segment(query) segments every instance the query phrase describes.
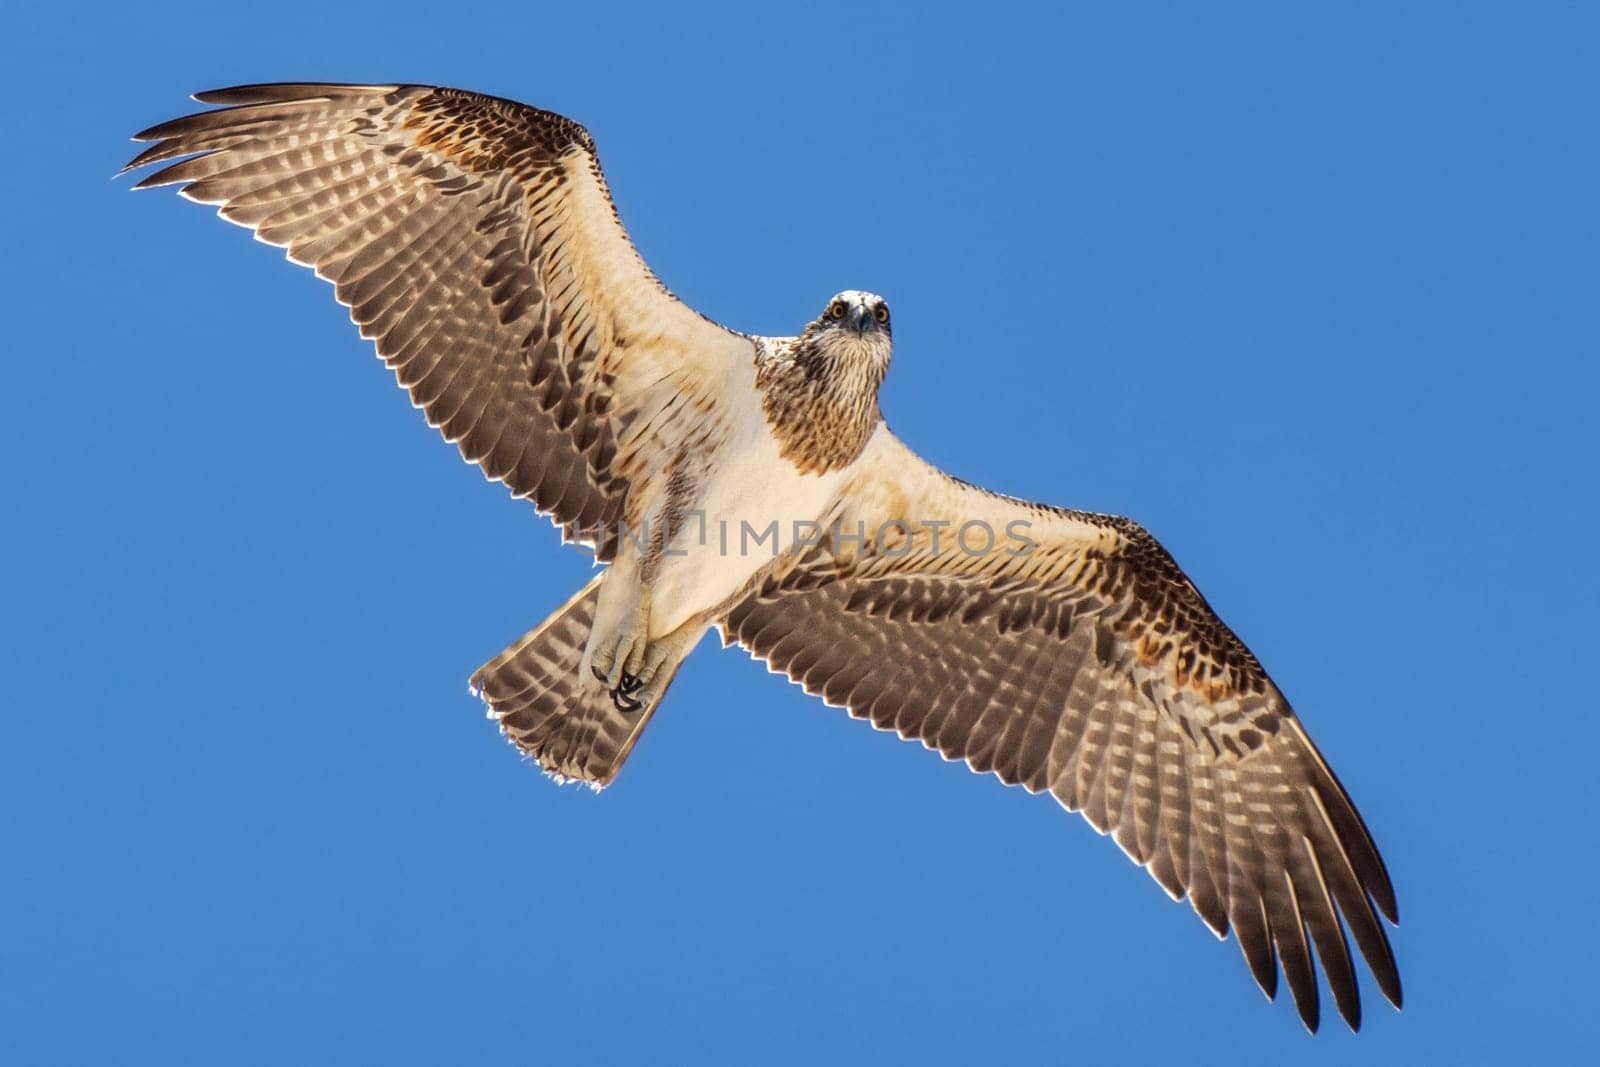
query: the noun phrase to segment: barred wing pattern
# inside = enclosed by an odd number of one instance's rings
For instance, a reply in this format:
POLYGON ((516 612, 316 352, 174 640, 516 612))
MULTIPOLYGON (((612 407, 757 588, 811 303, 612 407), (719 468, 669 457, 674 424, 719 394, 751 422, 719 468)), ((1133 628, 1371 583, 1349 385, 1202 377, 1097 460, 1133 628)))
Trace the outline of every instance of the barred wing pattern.
POLYGON ((568 537, 594 544, 602 559, 611 557, 628 484, 668 452, 674 407, 753 358, 749 341, 699 316, 668 294, 638 256, 619 222, 587 130, 559 115, 475 93, 428 87, 276 83, 197 93, 198 101, 226 106, 146 129, 135 139, 155 142, 127 167, 181 160, 139 181, 137 188, 182 183, 186 198, 209 204, 335 285, 337 296, 427 417, 470 461, 554 518, 568 537))
POLYGON ((1280 960, 1303 1022, 1315 1031, 1319 1016, 1313 945, 1341 1013, 1354 1029, 1361 1018, 1357 983, 1340 918, 1347 924, 1384 995, 1398 1007, 1402 995, 1394 958, 1374 906, 1394 922, 1397 904, 1382 861, 1351 801, 1255 658, 1222 623, 1160 544, 1127 520, 1050 509, 983 492, 935 471, 880 429, 827 539, 786 563, 725 615, 722 634, 829 703, 1033 793, 1046 790, 1108 834, 1176 899, 1185 897, 1219 938, 1233 930, 1257 982, 1273 998, 1280 960), (999 532, 1018 520, 1035 547, 1024 553, 1020 540, 978 555, 957 549, 958 526, 973 520, 999 532), (949 521, 940 551, 926 528, 930 521, 949 521), (867 530, 866 545, 836 534, 867 530))

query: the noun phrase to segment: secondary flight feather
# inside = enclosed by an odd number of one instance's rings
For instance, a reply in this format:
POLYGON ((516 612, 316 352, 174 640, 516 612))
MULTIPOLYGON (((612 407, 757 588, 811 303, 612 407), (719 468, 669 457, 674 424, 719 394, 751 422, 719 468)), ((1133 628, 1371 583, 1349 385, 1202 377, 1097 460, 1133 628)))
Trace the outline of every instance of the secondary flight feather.
POLYGON ((165 163, 137 186, 175 185, 323 276, 427 419, 470 460, 592 550, 607 567, 554 614, 472 676, 507 737, 553 775, 604 787, 615 778, 685 657, 711 628, 833 705, 1031 792, 1047 792, 1111 837, 1175 899, 1185 899, 1220 938, 1233 931, 1257 983, 1273 997, 1280 968, 1308 1028, 1320 1018, 1314 951, 1342 1017, 1357 1028, 1361 1011, 1348 929, 1385 998, 1400 1006, 1400 979, 1380 916, 1397 919, 1395 895, 1379 854, 1352 802, 1265 671, 1155 539, 1130 520, 1027 503, 967 485, 927 465, 887 430, 876 399, 893 351, 889 307, 871 292, 842 291, 794 338, 755 337, 719 326, 676 301, 642 262, 618 220, 589 133, 564 116, 461 90, 405 85, 271 84, 198 94, 217 108, 149 128, 130 169, 165 163))

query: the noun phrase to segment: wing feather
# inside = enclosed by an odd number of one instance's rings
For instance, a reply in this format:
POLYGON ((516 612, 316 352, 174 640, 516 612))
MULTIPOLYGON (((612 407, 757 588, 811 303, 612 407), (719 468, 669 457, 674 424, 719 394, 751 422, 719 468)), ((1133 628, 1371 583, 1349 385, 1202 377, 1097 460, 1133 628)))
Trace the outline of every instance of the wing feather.
POLYGON ((752 342, 702 318, 672 298, 640 259, 620 226, 588 132, 561 116, 488 96, 427 86, 280 84, 236 87, 197 94, 197 100, 222 107, 152 126, 135 139, 152 142, 128 166, 166 165, 137 182, 136 189, 175 184, 186 198, 209 204, 335 285, 335 295, 427 417, 468 459, 609 559, 630 485, 649 474, 687 429, 638 419, 692 394, 705 402, 708 384, 751 373, 752 342))
POLYGON ((835 528, 876 530, 894 522, 918 532, 892 552, 853 538, 829 536, 773 567, 722 619, 723 634, 812 692, 1003 781, 1049 792, 1115 842, 1175 898, 1186 898, 1219 938, 1234 931, 1250 971, 1268 997, 1275 995, 1280 964, 1303 1022, 1315 1030, 1320 1016, 1313 948, 1342 1016, 1354 1029, 1360 1022, 1358 985, 1344 930, 1348 924, 1385 997, 1400 1004, 1398 972, 1376 911, 1394 918, 1392 886, 1361 819, 1271 680, 1154 539, 1127 520, 1043 508, 986 493, 930 469, 880 428, 842 497, 835 528), (999 531, 1024 521, 1033 550, 972 555, 938 549, 926 531, 936 522, 955 527, 976 519, 999 531))

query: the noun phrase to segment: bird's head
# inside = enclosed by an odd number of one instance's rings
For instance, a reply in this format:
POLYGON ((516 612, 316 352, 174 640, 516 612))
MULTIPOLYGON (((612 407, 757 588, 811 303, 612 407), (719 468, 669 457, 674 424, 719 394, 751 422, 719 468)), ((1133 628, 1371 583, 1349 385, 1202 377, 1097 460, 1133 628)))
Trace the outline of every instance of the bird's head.
POLYGON ((841 338, 872 341, 888 346, 891 335, 889 311, 885 299, 875 294, 854 289, 837 293, 828 303, 813 325, 817 331, 839 330, 841 338))
POLYGON ((887 368, 892 349, 892 334, 889 310, 884 299, 876 294, 855 290, 847 290, 836 295, 825 305, 820 315, 806 327, 801 339, 837 369, 860 369, 880 381, 887 368))

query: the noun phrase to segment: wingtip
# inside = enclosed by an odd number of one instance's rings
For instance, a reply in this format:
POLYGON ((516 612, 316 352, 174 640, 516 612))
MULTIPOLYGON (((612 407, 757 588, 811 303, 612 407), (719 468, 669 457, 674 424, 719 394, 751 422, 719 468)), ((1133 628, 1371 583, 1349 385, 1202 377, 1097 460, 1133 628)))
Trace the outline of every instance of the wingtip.
POLYGON ((1378 861, 1376 876, 1364 879, 1366 892, 1376 909, 1391 926, 1399 926, 1399 916, 1398 903, 1391 879, 1383 865, 1380 857, 1378 861))
POLYGON ((237 97, 253 95, 264 89, 270 83, 250 83, 231 86, 200 90, 190 93, 189 98, 201 104, 223 104, 231 102, 237 97))
POLYGON ((1275 958, 1269 957, 1266 963, 1260 970, 1255 962, 1251 962, 1252 975, 1258 987, 1269 1002, 1276 1002, 1279 987, 1278 980, 1278 973, 1275 958))
MULTIPOLYGON (((121 178, 133 172, 140 170, 156 161, 147 158, 153 149, 147 148, 139 153, 114 173, 113 180, 121 178)), ((131 188, 135 190, 152 187, 151 179, 156 177, 162 172, 158 170, 135 183, 131 188)))
MULTIPOLYGON (((162 172, 158 171, 139 180, 130 187, 131 191, 136 191, 159 187, 169 183, 163 179, 162 172)), ((125 168, 119 175, 126 173, 130 168, 125 168)))
POLYGON ((319 99, 332 99, 393 92, 402 87, 401 83, 374 83, 370 84, 329 82, 269 82, 265 83, 252 83, 198 91, 190 95, 199 103, 221 105, 245 105, 279 103, 319 99))

